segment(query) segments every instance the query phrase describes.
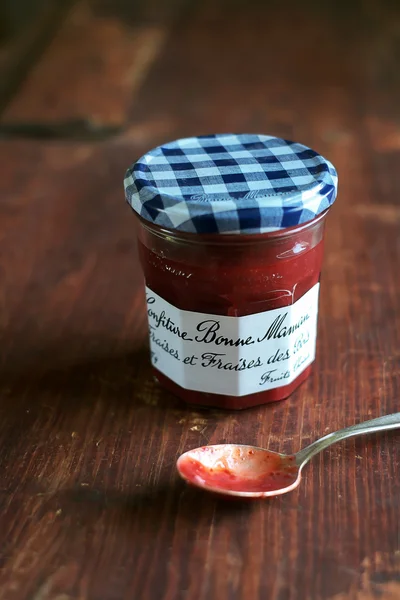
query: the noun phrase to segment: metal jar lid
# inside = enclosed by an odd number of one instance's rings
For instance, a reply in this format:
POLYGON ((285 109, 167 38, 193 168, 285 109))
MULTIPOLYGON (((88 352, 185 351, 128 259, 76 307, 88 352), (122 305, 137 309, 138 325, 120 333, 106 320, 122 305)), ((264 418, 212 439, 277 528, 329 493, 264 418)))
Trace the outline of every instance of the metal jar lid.
POLYGON ((144 219, 158 226, 174 230, 199 234, 254 234, 280 230, 310 221, 330 206, 335 200, 337 193, 337 173, 332 164, 318 153, 302 144, 270 136, 250 134, 220 134, 181 139, 158 147, 148 152, 129 168, 124 181, 126 198, 133 209, 144 219))

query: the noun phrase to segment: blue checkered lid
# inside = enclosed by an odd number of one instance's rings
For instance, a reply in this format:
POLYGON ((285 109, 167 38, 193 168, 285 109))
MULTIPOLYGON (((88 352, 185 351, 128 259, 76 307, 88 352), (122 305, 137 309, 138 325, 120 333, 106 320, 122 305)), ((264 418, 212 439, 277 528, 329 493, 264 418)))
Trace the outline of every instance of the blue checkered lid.
POLYGON ((204 234, 216 233, 235 234, 241 233, 251 234, 268 232, 288 228, 311 220, 330 206, 334 202, 337 192, 337 173, 332 164, 316 152, 301 144, 270 136, 250 134, 221 134, 181 139, 158 147, 148 152, 128 169, 124 182, 127 201, 142 218, 158 226, 179 231, 204 234))

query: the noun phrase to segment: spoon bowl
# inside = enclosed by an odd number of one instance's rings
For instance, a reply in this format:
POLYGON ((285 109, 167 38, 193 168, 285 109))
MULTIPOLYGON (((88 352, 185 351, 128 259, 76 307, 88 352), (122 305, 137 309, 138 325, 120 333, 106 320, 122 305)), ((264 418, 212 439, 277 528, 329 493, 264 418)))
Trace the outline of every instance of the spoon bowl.
POLYGON ((274 496, 288 492, 299 485, 301 477, 301 470, 296 463, 294 455, 286 455, 251 446, 231 444, 220 444, 201 447, 191 450, 180 456, 177 462, 177 469, 182 478, 190 484, 213 492, 242 497, 263 497, 274 496))
POLYGON ((302 469, 309 460, 321 451, 334 443, 353 436, 385 430, 400 428, 400 412, 391 415, 387 415, 348 427, 339 431, 330 433, 295 454, 289 455, 281 454, 253 446, 234 444, 225 444, 205 446, 190 450, 180 456, 177 462, 177 468, 181 477, 188 483, 208 491, 230 496, 261 498, 287 493, 297 487, 300 482, 302 469))

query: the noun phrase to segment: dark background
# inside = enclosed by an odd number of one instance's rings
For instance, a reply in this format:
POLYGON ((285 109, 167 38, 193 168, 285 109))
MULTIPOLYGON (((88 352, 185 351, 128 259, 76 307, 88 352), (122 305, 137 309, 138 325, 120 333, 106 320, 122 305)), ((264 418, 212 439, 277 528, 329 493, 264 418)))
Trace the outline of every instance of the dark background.
POLYGON ((400 440, 396 432, 352 440, 326 450, 306 467, 300 488, 285 496, 252 504, 228 503, 185 487, 176 475, 175 462, 179 453, 202 444, 239 441, 290 453, 328 432, 399 409, 400 337, 399 297, 400 215, 400 3, 363 0, 349 2, 222 0, 27 2, 2 2, 1 6, 0 89, 0 600, 393 600, 400 597, 400 440), (339 196, 327 219, 325 259, 322 275, 317 359, 312 377, 284 402, 240 412, 202 411, 184 406, 153 383, 149 367, 143 281, 137 257, 133 217, 124 200, 122 180, 126 167, 150 148, 168 140, 189 135, 231 131, 265 133, 296 140, 316 149, 333 162, 339 173, 339 196))

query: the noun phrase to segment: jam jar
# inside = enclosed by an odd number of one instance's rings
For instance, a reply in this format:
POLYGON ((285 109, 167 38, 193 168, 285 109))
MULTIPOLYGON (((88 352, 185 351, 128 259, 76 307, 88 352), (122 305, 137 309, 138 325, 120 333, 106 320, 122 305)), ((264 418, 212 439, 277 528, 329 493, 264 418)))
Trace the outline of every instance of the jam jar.
POLYGON ((244 134, 221 134, 187 138, 164 144, 148 152, 128 169, 125 179, 125 197, 136 214, 140 260, 145 276, 151 359, 155 375, 160 384, 188 403, 230 409, 240 409, 286 398, 309 376, 315 358, 320 277, 323 255, 323 236, 326 215, 337 195, 337 174, 332 164, 315 151, 301 144, 266 135, 244 134))

